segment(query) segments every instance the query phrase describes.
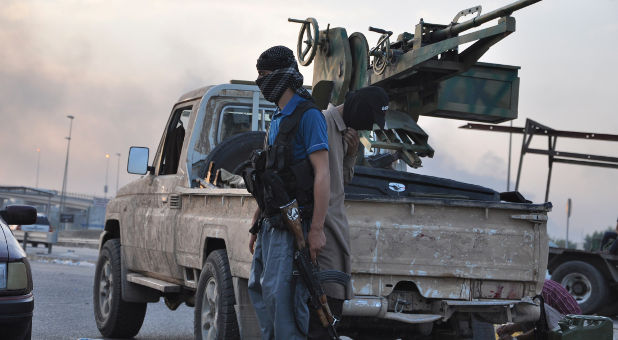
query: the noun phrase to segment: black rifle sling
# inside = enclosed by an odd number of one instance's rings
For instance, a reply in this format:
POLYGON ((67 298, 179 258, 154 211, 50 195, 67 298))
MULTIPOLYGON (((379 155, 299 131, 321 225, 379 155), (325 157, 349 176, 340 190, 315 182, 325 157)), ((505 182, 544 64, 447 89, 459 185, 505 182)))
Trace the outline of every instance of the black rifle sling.
POLYGON ((548 340, 549 329, 545 309, 544 299, 542 295, 538 295, 532 300, 539 299, 540 303, 540 316, 539 320, 535 323, 535 330, 534 332, 536 340, 548 340))

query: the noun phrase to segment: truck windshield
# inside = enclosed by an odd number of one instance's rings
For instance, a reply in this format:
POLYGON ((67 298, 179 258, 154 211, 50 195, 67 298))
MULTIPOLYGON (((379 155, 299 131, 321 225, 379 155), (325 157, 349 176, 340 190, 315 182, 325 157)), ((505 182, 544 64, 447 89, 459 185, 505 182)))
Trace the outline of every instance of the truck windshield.
MULTIPOLYGON (((252 131, 252 108, 248 106, 231 106, 231 105, 223 108, 221 115, 219 134, 219 142, 239 133, 250 131, 252 131)), ((266 131, 270 124, 271 117, 274 112, 274 108, 259 108, 258 113, 258 122, 257 131, 266 131)))

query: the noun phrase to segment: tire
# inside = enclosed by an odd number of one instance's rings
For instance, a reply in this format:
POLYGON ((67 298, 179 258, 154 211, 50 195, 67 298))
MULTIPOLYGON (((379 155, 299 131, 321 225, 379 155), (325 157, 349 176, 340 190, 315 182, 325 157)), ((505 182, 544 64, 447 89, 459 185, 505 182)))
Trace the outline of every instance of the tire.
POLYGON ((605 304, 609 295, 608 287, 605 279, 597 268, 585 262, 579 261, 569 261, 558 266, 551 276, 551 279, 561 284, 576 300, 582 310, 582 314, 590 314, 595 312, 605 304))
POLYGON ((2 340, 31 340, 32 322, 31 316, 29 319, 19 320, 18 321, 12 320, 8 321, 4 319, 4 322, 0 323, 0 332, 2 340))
POLYGON ((28 322, 27 330, 25 336, 24 335, 24 340, 31 340, 32 328, 32 320, 31 318, 28 322))
POLYGON ((210 162, 214 162, 211 177, 215 174, 216 170, 222 168, 239 176, 250 157, 253 150, 262 149, 264 145, 265 133, 260 131, 250 131, 234 135, 224 140, 219 144, 210 152, 205 161, 205 168, 201 177, 204 178, 208 169, 210 162))
POLYGON ((214 250, 208 257, 199 278, 195 300, 194 319, 194 338, 197 340, 217 340, 240 339, 239 329, 234 308, 235 302, 234 290, 227 255, 224 249, 214 250))
POLYGON ((93 302, 95 319, 98 329, 104 337, 115 338, 132 338, 138 333, 141 327, 145 316, 147 303, 132 303, 122 300, 121 293, 121 266, 120 243, 119 239, 111 239, 106 242, 100 252, 96 267, 93 289, 93 302))
POLYGON ((598 315, 610 317, 614 317, 618 315, 618 299, 616 296, 616 291, 611 289, 610 290, 609 296, 608 298, 602 307, 599 308, 596 313, 598 315))

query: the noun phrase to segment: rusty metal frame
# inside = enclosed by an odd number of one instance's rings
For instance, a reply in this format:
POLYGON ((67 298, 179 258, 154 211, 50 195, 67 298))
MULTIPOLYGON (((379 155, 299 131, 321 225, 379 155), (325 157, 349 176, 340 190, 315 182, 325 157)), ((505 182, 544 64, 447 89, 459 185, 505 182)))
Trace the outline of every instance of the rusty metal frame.
POLYGON ((618 157, 614 157, 597 155, 568 152, 556 151, 556 145, 558 137, 593 140, 618 142, 618 135, 556 130, 527 118, 525 127, 513 127, 497 125, 469 123, 459 128, 465 129, 480 130, 499 132, 523 134, 522 144, 515 188, 518 191, 523 160, 525 153, 548 155, 548 173, 545 196, 545 201, 548 201, 549 190, 550 186, 553 167, 553 163, 561 163, 618 169, 618 157), (544 136, 548 136, 548 146, 547 150, 532 148, 530 146, 532 139, 535 135, 544 136))

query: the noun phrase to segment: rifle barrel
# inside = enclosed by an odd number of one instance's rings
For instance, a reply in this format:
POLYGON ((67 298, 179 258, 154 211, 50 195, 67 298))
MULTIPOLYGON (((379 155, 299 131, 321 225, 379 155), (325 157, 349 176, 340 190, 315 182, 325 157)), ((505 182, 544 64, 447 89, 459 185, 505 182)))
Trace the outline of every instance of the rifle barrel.
POLYGON ((513 12, 541 1, 542 0, 519 0, 515 2, 464 22, 456 24, 452 24, 445 28, 432 33, 431 38, 434 41, 439 41, 455 35, 471 28, 479 26, 487 22, 500 17, 508 16, 513 12))

